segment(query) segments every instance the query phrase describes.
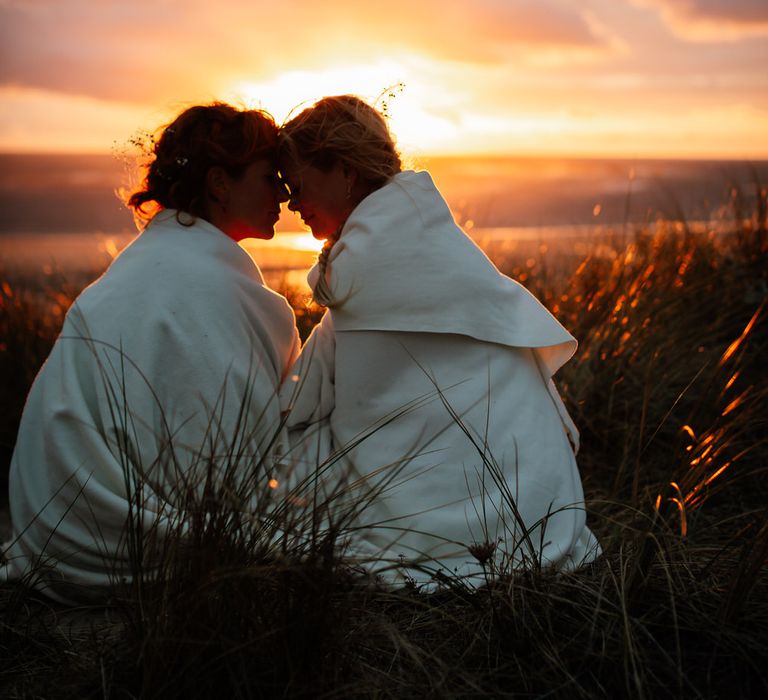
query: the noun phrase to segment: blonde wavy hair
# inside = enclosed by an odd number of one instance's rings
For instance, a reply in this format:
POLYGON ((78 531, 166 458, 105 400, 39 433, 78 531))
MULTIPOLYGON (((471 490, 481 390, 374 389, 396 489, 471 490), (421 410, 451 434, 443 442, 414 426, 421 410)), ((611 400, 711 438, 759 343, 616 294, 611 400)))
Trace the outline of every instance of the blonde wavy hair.
POLYGON ((325 97, 286 122, 280 129, 279 142, 279 154, 281 160, 288 158, 311 165, 327 173, 338 162, 355 169, 370 192, 380 188, 394 175, 402 170, 401 158, 385 119, 380 112, 359 97, 351 95, 325 97))
MULTIPOLYGON (((278 140, 278 162, 292 161, 309 164, 327 173, 338 163, 354 168, 368 194, 384 186, 403 166, 395 141, 382 114, 362 99, 352 94, 325 97, 286 122, 280 129, 278 140)), ((331 236, 326 242, 318 259, 320 274, 313 293, 316 302, 324 306, 334 306, 334 301, 326 277, 329 254, 337 238, 331 236)))

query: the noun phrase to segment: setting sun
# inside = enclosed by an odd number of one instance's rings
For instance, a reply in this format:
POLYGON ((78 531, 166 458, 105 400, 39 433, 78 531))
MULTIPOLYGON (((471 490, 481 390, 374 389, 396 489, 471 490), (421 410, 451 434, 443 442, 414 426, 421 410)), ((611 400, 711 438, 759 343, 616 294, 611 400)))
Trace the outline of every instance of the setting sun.
POLYGON ((280 123, 286 120, 325 95, 349 93, 359 95, 386 112, 392 130, 402 147, 416 152, 451 151, 450 144, 461 134, 462 126, 435 112, 439 102, 427 85, 422 85, 405 65, 391 61, 376 63, 334 67, 323 70, 286 72, 268 81, 258 83, 245 81, 224 92, 227 99, 252 107, 265 108, 280 123), (298 96, 303 96, 301 101, 296 100, 298 96))
POLYGON ((762 158, 768 156, 768 79, 763 68, 768 62, 768 11, 763 3, 743 1, 744 7, 672 0, 588 0, 580 4, 558 0, 479 4, 394 1, 384 10, 337 0, 319 6, 306 0, 266 9, 256 4, 230 0, 211 8, 198 2, 177 13, 175 2, 133 1, 130 16, 154 16, 152 40, 113 4, 81 0, 0 3, 0 31, 5 54, 0 79, 0 150, 15 152, 108 152, 140 129, 153 129, 190 103, 223 99, 265 108, 280 122, 295 111, 328 94, 354 93, 381 106, 386 101, 393 131, 405 155, 575 155, 608 157, 762 158))
POLYGON ((2 696, 219 697, 508 697, 762 697, 768 685, 768 546, 768 69, 768 0, 322 0, 262 3, 251 0, 0 0, 0 567, 2 696))
POLYGON ((399 82, 405 72, 403 66, 395 63, 380 62, 372 64, 331 67, 324 70, 313 70, 285 71, 268 80, 257 82, 245 80, 235 84, 232 88, 225 90, 225 97, 235 102, 244 102, 247 106, 267 109, 279 123, 284 121, 294 113, 325 95, 347 93, 359 94, 373 101, 390 86, 399 82))

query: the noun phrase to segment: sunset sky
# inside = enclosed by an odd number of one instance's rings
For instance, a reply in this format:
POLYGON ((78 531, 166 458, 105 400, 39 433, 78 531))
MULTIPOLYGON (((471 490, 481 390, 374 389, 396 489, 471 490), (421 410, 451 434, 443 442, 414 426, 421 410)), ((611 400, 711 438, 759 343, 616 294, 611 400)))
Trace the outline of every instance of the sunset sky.
POLYGON ((280 121, 295 107, 326 94, 351 92, 373 100, 390 85, 405 84, 390 102, 393 129, 404 152, 419 155, 470 153, 768 158, 768 2, 764 0, 397 0, 371 4, 338 0, 285 0, 281 2, 186 0, 0 0, 0 151, 111 152, 140 128, 155 128, 187 104, 219 98, 264 107, 280 121))

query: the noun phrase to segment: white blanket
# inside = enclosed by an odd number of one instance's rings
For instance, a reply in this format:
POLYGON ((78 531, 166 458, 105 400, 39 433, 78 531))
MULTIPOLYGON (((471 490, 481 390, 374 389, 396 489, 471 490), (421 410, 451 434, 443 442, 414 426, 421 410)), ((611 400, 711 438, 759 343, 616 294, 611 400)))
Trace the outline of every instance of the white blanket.
MULTIPOLYGON (((330 252, 326 278, 333 298, 334 325, 337 331, 362 330, 401 331, 462 334, 480 340, 515 347, 535 347, 552 376, 576 351, 576 341, 533 295, 517 282, 500 273, 487 257, 455 223, 448 207, 427 172, 404 171, 394 176, 387 185, 363 200, 346 221, 339 239, 330 252)), ((316 265, 309 273, 310 286, 316 287, 320 269, 316 265)))
MULTIPOLYGON (((471 576, 482 573, 477 558, 470 553, 476 543, 490 546, 496 566, 520 566, 534 562, 566 569, 596 557, 600 548, 586 525, 582 490, 574 455, 579 436, 550 378, 575 350, 576 341, 526 289, 500 273, 457 225, 427 172, 403 172, 364 200, 350 216, 329 256, 326 281, 332 299, 329 312, 311 336, 283 394, 301 473, 312 479, 311 465, 321 463, 317 480, 328 493, 341 484, 350 500, 366 496, 372 503, 353 520, 353 550, 371 559, 373 568, 396 580, 406 576, 422 581, 438 568, 471 576)), ((316 266, 309 274, 310 285, 318 284, 319 270, 316 266)))
POLYGON ((102 277, 84 291, 70 309, 60 335, 32 387, 25 406, 10 472, 10 502, 15 541, 6 555, 10 560, 6 574, 15 577, 37 567, 38 581, 52 595, 65 599, 78 598, 78 587, 92 588, 131 575, 125 528, 129 513, 129 495, 143 479, 143 527, 162 535, 177 499, 183 499, 184 481, 196 479, 209 456, 222 466, 233 462, 229 452, 239 452, 237 466, 245 481, 260 464, 258 478, 270 479, 273 455, 270 445, 280 421, 277 393, 280 381, 299 351, 294 315, 284 298, 265 287, 260 272, 246 252, 217 228, 200 218, 190 227, 178 224, 174 211, 164 211, 116 259, 102 277))

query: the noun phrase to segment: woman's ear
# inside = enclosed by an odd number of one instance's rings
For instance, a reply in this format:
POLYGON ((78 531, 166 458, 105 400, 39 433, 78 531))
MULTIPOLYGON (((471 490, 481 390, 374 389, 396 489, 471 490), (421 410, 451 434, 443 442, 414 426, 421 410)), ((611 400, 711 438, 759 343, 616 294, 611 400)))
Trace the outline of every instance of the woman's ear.
POLYGON ((356 183, 358 178, 358 171, 353 167, 347 164, 342 164, 342 171, 345 178, 353 187, 356 183))
POLYGON ((343 176, 346 181, 346 198, 350 199, 360 176, 356 169, 346 164, 342 164, 342 172, 343 176))
POLYGON ((225 206, 228 201, 230 188, 230 180, 223 168, 219 166, 214 166, 209 169, 206 176, 206 187, 209 198, 225 206))

